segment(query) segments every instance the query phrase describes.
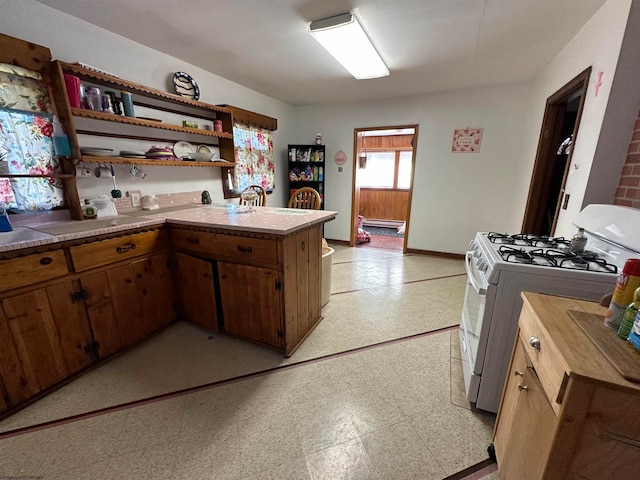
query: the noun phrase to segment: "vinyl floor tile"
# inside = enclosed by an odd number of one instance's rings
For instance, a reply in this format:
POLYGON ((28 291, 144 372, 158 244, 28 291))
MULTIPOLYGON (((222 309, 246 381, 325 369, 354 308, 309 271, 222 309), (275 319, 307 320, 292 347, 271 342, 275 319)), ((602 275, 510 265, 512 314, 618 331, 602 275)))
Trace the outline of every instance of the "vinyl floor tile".
POLYGON ((404 337, 453 326, 458 324, 465 284, 463 262, 371 248, 337 248, 333 258, 332 298, 322 310, 323 320, 290 359, 276 351, 180 322, 0 423, 0 432, 181 389, 263 372, 176 396, 0 440, 0 475, 42 475, 52 479, 263 480, 374 479, 378 480, 439 479, 486 459, 494 418, 471 411, 464 401, 456 330, 408 338, 404 337))
POLYGON ((408 422, 406 421, 382 429, 362 437, 362 442, 379 478, 387 480, 440 480, 447 475, 427 447, 408 422))

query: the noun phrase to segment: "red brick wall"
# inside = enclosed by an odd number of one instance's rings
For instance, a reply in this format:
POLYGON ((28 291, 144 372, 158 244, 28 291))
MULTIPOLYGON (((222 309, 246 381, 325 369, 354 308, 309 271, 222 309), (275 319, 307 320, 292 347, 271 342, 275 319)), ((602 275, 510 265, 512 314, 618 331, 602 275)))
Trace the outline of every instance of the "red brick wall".
POLYGON ((631 141, 628 149, 626 161, 621 175, 614 202, 614 204, 628 206, 640 209, 640 112, 636 121, 631 141))

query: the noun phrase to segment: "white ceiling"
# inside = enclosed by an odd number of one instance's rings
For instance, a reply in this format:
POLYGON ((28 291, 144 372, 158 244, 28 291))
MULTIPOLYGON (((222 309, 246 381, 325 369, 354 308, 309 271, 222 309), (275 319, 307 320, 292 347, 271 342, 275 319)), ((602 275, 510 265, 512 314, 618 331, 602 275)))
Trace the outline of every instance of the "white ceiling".
POLYGON ((294 105, 305 105, 392 97, 524 81, 534 78, 607 0, 111 0, 39 0, 40 2, 152 48, 176 57, 259 92, 294 105), (310 21, 334 15, 346 11, 354 11, 391 71, 389 77, 367 80, 354 80, 306 31, 310 21))

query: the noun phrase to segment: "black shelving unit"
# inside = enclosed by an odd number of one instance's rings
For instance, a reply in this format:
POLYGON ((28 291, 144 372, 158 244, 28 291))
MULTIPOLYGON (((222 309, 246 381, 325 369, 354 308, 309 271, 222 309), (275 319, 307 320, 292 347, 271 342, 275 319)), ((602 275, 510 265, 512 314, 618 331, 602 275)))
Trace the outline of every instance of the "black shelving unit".
POLYGON ((304 187, 311 187, 318 191, 322 199, 321 208, 324 209, 324 180, 326 171, 325 164, 325 146, 316 144, 302 145, 290 145, 288 147, 288 154, 289 196, 298 189, 304 187))

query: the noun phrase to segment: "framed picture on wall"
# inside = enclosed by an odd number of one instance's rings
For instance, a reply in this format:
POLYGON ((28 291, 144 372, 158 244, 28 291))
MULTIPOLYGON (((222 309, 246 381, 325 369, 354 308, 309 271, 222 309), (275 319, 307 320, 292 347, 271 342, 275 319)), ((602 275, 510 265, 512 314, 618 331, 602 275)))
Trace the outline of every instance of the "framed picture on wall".
POLYGON ((480 151, 483 131, 483 128, 465 128, 463 129, 455 129, 453 134, 452 151, 454 153, 476 153, 480 151))

